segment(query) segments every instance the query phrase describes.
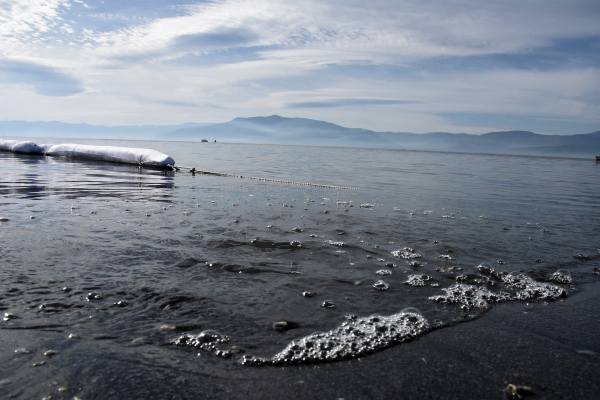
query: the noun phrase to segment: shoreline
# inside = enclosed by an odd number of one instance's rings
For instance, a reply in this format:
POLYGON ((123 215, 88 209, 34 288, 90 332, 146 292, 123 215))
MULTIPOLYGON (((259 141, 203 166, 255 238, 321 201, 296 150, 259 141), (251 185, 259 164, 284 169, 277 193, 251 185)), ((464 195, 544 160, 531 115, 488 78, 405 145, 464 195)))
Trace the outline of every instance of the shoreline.
POLYGON ((600 328, 600 281, 577 286, 578 292, 563 300, 547 304, 508 303, 494 307, 479 319, 432 331, 424 336, 358 359, 318 365, 277 367, 249 367, 240 365, 237 360, 223 359, 207 353, 154 344, 132 344, 109 338, 92 338, 68 339, 68 329, 58 332, 0 329, 1 348, 0 359, 0 392, 12 398, 39 398, 50 395, 54 399, 146 398, 185 399, 191 398, 354 399, 382 399, 394 397, 432 399, 506 398, 507 384, 530 386, 535 399, 572 399, 593 398, 600 390, 600 342, 596 339, 600 328), (54 357, 44 357, 43 352, 50 349, 59 351, 54 357), (16 349, 26 348, 29 352, 14 353, 16 349), (33 363, 46 363, 35 367, 33 363))

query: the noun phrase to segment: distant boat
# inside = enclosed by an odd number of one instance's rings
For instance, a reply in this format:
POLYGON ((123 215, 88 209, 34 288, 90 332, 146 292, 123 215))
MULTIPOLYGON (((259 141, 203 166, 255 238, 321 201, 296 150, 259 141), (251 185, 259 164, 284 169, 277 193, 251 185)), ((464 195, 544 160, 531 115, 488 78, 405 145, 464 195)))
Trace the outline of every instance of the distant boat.
POLYGON ((206 139, 202 139, 201 142, 208 142, 208 140, 206 139))
POLYGON ((596 162, 600 162, 600 156, 596 156, 596 162))

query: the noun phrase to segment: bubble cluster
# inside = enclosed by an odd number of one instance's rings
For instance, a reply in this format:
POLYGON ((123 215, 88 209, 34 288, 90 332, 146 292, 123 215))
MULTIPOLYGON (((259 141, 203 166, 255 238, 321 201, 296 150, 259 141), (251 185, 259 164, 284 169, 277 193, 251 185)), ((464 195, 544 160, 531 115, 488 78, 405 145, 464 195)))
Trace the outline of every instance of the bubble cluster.
POLYGON ((176 339, 175 339, 173 343, 178 346, 182 346, 193 347, 201 349, 207 351, 211 351, 216 350, 216 346, 219 344, 225 343, 229 341, 229 337, 221 334, 216 331, 212 330, 206 330, 196 335, 188 334, 182 335, 176 339))
POLYGON ((478 269, 481 274, 481 279, 474 280, 491 286, 495 286, 494 278, 505 287, 506 291, 492 291, 485 287, 460 283, 458 283, 447 288, 441 289, 447 294, 429 297, 431 301, 449 304, 462 304, 461 308, 464 310, 477 309, 488 309, 492 303, 518 300, 523 301, 540 300, 549 301, 568 296, 567 290, 552 283, 538 282, 527 275, 519 272, 509 273, 502 271, 497 271, 488 264, 484 263, 478 266, 478 269))
POLYGON ((571 275, 571 273, 567 270, 563 269, 559 269, 559 270, 550 275, 549 280, 552 282, 562 284, 571 284, 573 281, 571 275))
POLYGON ((271 358, 254 357, 247 355, 242 358, 242 365, 280 365, 314 363, 336 361, 357 357, 420 336, 430 329, 428 322, 415 308, 404 309, 399 313, 388 316, 373 315, 361 318, 351 315, 339 327, 327 332, 316 332, 301 339, 292 341, 288 346, 271 358))
POLYGON ((495 303, 506 300, 511 300, 510 293, 500 292, 495 293, 485 288, 472 285, 462 284, 456 284, 449 287, 442 289, 446 294, 444 295, 433 296, 429 298, 431 301, 447 304, 462 304, 461 308, 464 310, 469 310, 474 308, 479 309, 486 309, 490 307, 490 303, 495 303))
POLYGON ((564 289, 553 284, 537 282, 533 280, 531 280, 526 287, 514 294, 514 298, 517 300, 527 301, 534 300, 553 300, 567 296, 567 291, 564 289))
POLYGON ((415 275, 409 275, 407 281, 404 283, 412 286, 425 286, 427 281, 431 280, 432 278, 431 276, 424 274, 417 274, 415 275))
POLYGON ((392 251, 391 253, 394 257, 402 259, 412 259, 419 258, 422 256, 414 251, 416 250, 406 247, 405 248, 398 250, 392 251))

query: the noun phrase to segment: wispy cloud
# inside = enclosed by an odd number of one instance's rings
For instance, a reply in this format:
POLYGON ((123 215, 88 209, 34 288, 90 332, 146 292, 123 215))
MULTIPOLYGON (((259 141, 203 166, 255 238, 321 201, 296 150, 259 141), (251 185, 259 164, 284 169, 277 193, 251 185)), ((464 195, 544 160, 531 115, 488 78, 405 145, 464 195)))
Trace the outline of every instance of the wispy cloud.
POLYGON ((314 101, 290 103, 285 106, 288 108, 328 108, 333 107, 356 106, 388 105, 407 104, 413 104, 418 103, 418 101, 410 100, 380 99, 357 98, 351 99, 345 98, 347 99, 335 99, 324 101, 314 101))
POLYGON ((168 106, 173 107, 191 107, 195 108, 200 107, 200 105, 195 103, 180 101, 161 99, 150 99, 142 98, 137 101, 144 102, 146 102, 155 104, 168 106))
POLYGON ((23 0, 21 1, 2 1, 0 4, 0 54, 11 57, 19 56, 21 52, 26 52, 27 45, 36 45, 40 43, 48 41, 47 34, 58 28, 64 23, 60 15, 61 9, 65 9, 70 6, 69 0, 23 0))
POLYGON ((294 113, 326 119, 344 125, 346 121, 376 129, 402 130, 410 115, 413 125, 424 132, 463 123, 470 128, 465 119, 449 118, 447 113, 478 113, 542 117, 578 118, 589 121, 597 120, 600 100, 596 94, 600 62, 593 44, 600 42, 600 3, 596 0, 507 0, 492 2, 469 0, 374 0, 367 5, 361 0, 339 0, 323 1, 262 0, 166 1, 91 2, 80 0, 0 0, 0 77, 5 96, 24 96, 28 90, 30 104, 43 103, 35 112, 17 109, 18 102, 0 97, 0 106, 23 119, 40 119, 51 111, 39 96, 67 96, 78 93, 82 99, 76 104, 65 102, 77 122, 94 122, 100 109, 105 113, 101 120, 114 119, 116 124, 136 118, 154 123, 175 122, 172 118, 195 120, 199 118, 228 119, 239 116, 294 113), (93 100, 103 102, 93 113, 85 110, 93 100), (211 112, 199 112, 210 104, 211 112), (162 99, 151 104, 143 99, 162 99), (161 107, 168 107, 169 112, 160 113, 161 107))

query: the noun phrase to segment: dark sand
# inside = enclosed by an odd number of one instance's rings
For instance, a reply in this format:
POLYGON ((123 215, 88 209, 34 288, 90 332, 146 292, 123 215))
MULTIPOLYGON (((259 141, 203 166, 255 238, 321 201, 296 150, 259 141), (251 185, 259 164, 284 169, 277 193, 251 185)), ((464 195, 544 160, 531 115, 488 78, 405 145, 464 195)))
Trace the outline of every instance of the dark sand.
POLYGON ((153 344, 132 344, 113 339, 100 340, 91 338, 67 339, 68 331, 58 332, 0 329, 0 398, 39 399, 47 395, 55 399, 71 399, 76 396, 82 399, 178 398, 185 399, 207 398, 274 399, 385 399, 394 398, 427 399, 507 399, 506 387, 509 383, 531 386, 531 399, 600 399, 600 282, 578 286, 579 291, 565 300, 548 304, 504 304, 496 307, 477 320, 434 331, 416 340, 355 360, 313 366, 277 367, 245 367, 233 360, 222 359, 207 353, 153 344), (54 357, 44 357, 43 352, 50 349, 59 350, 54 357), (30 353, 14 353, 18 348, 27 348, 30 353), (36 367, 31 364, 43 361, 47 363, 36 367))

